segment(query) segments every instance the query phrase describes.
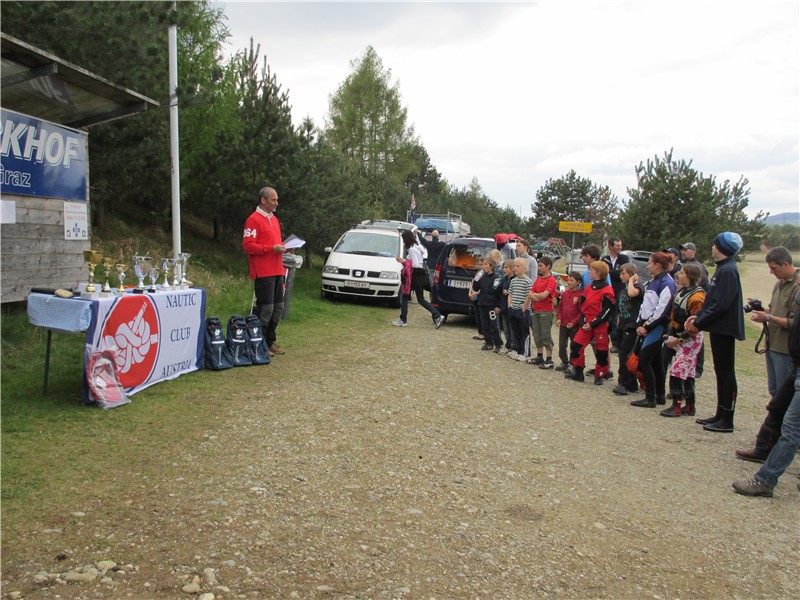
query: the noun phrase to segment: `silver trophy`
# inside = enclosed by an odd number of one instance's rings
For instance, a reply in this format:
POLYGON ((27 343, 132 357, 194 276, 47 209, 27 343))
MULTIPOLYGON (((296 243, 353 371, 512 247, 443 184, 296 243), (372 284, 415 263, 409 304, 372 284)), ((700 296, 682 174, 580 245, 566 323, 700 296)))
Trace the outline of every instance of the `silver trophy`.
POLYGON ((193 283, 187 279, 186 274, 187 268, 187 264, 192 255, 191 253, 180 253, 179 258, 181 262, 182 267, 181 272, 181 288, 186 289, 192 287, 193 283))
POLYGON ((162 290, 170 290, 169 278, 170 272, 169 262, 166 258, 162 260, 162 272, 164 275, 164 281, 162 285, 162 290))
POLYGON ((150 282, 150 287, 148 290, 149 293, 156 293, 156 284, 158 281, 161 271, 157 265, 157 260, 153 260, 148 274, 150 282))
POLYGON ((178 288, 180 284, 180 258, 172 258, 167 260, 171 266, 172 275, 173 279, 172 283, 172 287, 178 288))
POLYGON ((107 257, 103 257, 102 262, 104 270, 105 277, 101 292, 107 296, 111 295, 112 290, 109 283, 109 278, 114 266, 115 262, 114 258, 107 257))
POLYGON ((151 267, 152 257, 140 255, 135 255, 133 258, 134 272, 138 280, 137 286, 133 289, 135 293, 143 293, 146 289, 144 281, 151 267))

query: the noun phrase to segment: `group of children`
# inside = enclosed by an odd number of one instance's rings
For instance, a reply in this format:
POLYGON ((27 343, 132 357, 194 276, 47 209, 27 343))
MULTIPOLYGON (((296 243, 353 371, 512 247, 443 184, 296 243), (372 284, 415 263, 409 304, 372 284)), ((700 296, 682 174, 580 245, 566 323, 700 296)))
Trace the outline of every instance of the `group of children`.
MULTIPOLYGON (((592 345, 595 356, 595 367, 587 372, 597 386, 614 377, 610 367, 610 348, 618 348, 619 363, 617 384, 613 391, 621 395, 638 392, 645 379, 635 366, 632 372, 628 367, 630 354, 637 355, 643 342, 657 333, 659 349, 658 366, 666 370, 670 364, 670 394, 674 403, 661 415, 674 416, 694 414, 694 380, 697 355, 702 344, 702 333, 690 337, 683 327, 684 322, 702 306, 702 290, 698 291, 699 274, 690 269, 678 277, 679 292, 671 294, 658 328, 655 321, 641 315, 646 289, 639 283, 638 266, 632 262, 620 266, 619 277, 624 286, 615 294, 610 284, 608 263, 596 259, 588 265, 589 285, 583 287, 583 275, 575 270, 566 277, 566 289, 559 291, 559 285, 552 273, 552 260, 546 256, 538 259, 538 276, 534 282, 526 275, 527 258, 508 259, 499 264, 496 257, 489 255, 479 261, 480 270, 473 280, 470 294, 475 302, 479 333, 476 337, 485 341, 481 349, 506 354, 511 358, 531 365, 563 372, 565 378, 581 382, 585 380, 586 347, 592 345), (554 321, 558 331, 558 366, 553 361, 554 342, 551 334, 554 321)), ((646 395, 665 403, 662 376, 661 393, 653 389, 646 395)), ((649 363, 642 368, 654 367, 649 363)))

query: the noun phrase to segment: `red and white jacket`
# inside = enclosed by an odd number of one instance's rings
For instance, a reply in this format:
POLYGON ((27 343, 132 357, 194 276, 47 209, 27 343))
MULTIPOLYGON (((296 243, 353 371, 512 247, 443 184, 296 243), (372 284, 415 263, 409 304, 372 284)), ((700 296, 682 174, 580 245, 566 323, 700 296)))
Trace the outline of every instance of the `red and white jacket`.
POLYGON ((282 243, 282 236, 279 222, 276 216, 265 212, 261 208, 257 208, 246 220, 243 236, 242 247, 248 256, 249 272, 250 279, 283 275, 285 271, 283 265, 281 252, 275 252, 274 246, 282 243))

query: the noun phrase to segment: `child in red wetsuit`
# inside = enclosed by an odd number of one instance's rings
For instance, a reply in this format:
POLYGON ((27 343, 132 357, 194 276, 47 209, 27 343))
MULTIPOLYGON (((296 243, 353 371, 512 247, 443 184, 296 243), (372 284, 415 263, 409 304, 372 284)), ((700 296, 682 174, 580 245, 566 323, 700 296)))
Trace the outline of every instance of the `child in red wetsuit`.
POLYGON ((561 364, 554 369, 560 371, 566 371, 569 365, 569 345, 579 327, 580 315, 581 279, 581 273, 574 271, 569 274, 567 281, 567 289, 561 292, 561 299, 558 305, 556 316, 556 325, 559 329, 559 356, 561 364))
POLYGON ((581 326, 572 341, 570 358, 574 372, 568 372, 564 377, 578 381, 584 381, 585 348, 593 339, 595 343, 596 364, 594 372, 595 378, 594 385, 602 385, 606 374, 609 370, 609 348, 608 321, 612 313, 614 302, 614 292, 607 280, 609 268, 606 262, 600 261, 593 261, 589 266, 589 271, 591 283, 583 291, 581 298, 581 326))

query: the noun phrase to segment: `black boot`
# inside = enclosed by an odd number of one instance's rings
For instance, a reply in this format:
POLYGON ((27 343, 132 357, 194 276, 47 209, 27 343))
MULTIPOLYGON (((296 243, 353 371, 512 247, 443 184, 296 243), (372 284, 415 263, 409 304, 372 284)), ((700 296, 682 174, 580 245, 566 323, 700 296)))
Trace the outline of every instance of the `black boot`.
POLYGON ((580 382, 584 382, 584 367, 574 367, 574 372, 569 378, 569 379, 580 382))
POLYGON ((646 393, 645 397, 642 399, 630 402, 631 406, 639 407, 652 408, 656 407, 656 402, 654 396, 646 393))

